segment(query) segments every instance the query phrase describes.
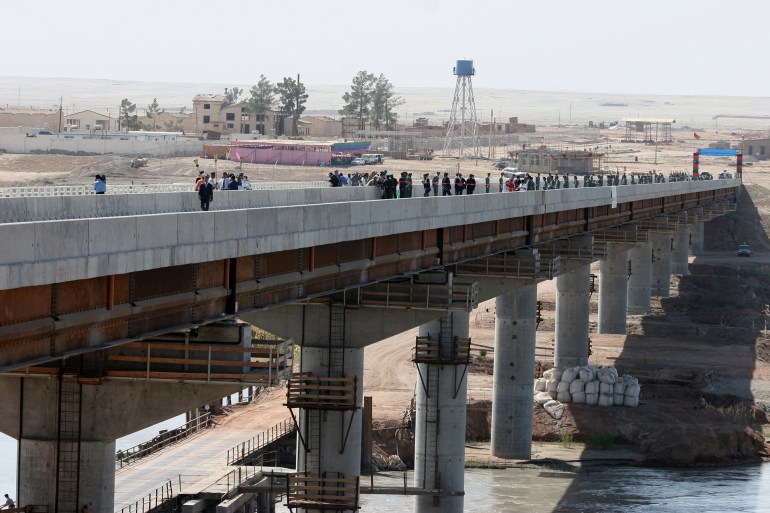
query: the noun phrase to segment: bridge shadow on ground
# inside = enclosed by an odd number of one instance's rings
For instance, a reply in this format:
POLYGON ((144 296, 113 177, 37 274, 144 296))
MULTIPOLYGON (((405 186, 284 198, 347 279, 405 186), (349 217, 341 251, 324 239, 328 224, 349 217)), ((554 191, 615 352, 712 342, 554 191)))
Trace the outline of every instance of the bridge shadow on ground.
MULTIPOLYGON (((673 276, 671 298, 653 298, 651 314, 630 318, 627 336, 591 334, 592 348, 591 365, 615 365, 620 375, 630 374, 638 378, 641 385, 640 403, 636 408, 621 406, 606 407, 570 404, 558 426, 562 433, 575 433, 574 439, 587 445, 584 455, 601 448, 630 447, 639 454, 638 465, 657 467, 707 467, 759 462, 768 454, 761 427, 769 422, 766 413, 770 408, 770 360, 770 346, 765 323, 770 314, 770 267, 744 261, 740 266, 690 264, 690 276, 673 276)), ((744 188, 736 211, 713 221, 706 226, 707 249, 731 250, 728 260, 733 260, 736 245, 746 242, 757 248, 770 249, 770 242, 764 230, 758 207, 770 202, 770 191, 753 185, 752 195, 758 202, 757 206, 744 188)), ((667 492, 647 487, 649 496, 634 488, 597 491, 591 472, 578 472, 554 511, 573 511, 580 508, 588 489, 596 496, 613 494, 613 511, 623 511, 623 505, 656 504, 667 492)), ((756 504, 759 499, 744 488, 743 504, 756 504)), ((549 417, 536 405, 535 422, 547 422, 549 417)), ((671 475, 674 480, 681 478, 681 474, 671 475)))

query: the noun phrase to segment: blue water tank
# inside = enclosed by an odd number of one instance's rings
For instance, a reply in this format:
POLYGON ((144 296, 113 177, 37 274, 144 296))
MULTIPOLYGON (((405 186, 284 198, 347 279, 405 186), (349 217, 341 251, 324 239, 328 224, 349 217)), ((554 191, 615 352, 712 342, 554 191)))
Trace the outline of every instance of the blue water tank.
POLYGON ((455 74, 459 76, 471 76, 475 74, 475 70, 474 69, 472 60, 457 60, 456 63, 455 74))

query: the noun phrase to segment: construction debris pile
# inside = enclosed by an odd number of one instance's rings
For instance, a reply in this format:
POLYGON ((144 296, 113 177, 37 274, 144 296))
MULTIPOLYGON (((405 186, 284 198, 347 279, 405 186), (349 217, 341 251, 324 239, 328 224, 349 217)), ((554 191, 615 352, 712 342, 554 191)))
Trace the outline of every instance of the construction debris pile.
POLYGON ((544 377, 536 379, 534 385, 534 400, 548 411, 559 409, 555 403, 568 403, 607 406, 622 406, 635 407, 639 405, 640 386, 637 379, 630 375, 619 376, 616 368, 610 366, 598 367, 590 365, 563 369, 553 368, 542 373, 544 377))

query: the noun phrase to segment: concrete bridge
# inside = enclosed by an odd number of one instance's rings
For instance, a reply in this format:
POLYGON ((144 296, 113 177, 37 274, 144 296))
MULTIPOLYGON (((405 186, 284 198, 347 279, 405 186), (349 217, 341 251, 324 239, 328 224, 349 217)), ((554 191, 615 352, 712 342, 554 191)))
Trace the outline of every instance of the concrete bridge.
POLYGON ((293 505, 300 509, 349 509, 356 499, 362 457, 363 347, 419 325, 413 357, 418 369, 415 486, 431 492, 416 498, 415 511, 463 511, 466 366, 469 357, 468 314, 481 301, 497 297, 492 440, 492 453, 499 457, 528 458, 531 451, 532 390, 536 319, 536 282, 557 278, 555 365, 585 365, 588 358, 588 298, 591 292, 590 263, 599 260, 599 332, 625 333, 626 313, 644 313, 652 295, 667 296, 671 273, 687 274, 687 252, 703 250, 703 223, 735 208, 740 186, 737 179, 529 191, 516 193, 380 200, 377 188, 362 187, 223 192, 216 195, 211 212, 201 212, 193 192, 9 198, 0 200, 0 305, 0 398, 7 407, 0 421, 0 430, 20 441, 18 504, 44 504, 57 513, 76 512, 85 502, 102 512, 113 508, 115 439, 251 384, 266 385, 289 378, 287 406, 298 410, 299 440, 293 505), (278 336, 252 344, 252 330, 237 317, 278 336), (302 346, 300 373, 292 375, 292 339, 302 346))

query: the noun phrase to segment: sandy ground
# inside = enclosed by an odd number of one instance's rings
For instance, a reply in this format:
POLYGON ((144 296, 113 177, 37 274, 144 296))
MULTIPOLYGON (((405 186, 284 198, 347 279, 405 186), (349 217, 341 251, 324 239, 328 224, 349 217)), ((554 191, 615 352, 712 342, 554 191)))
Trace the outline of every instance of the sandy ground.
MULTIPOLYGON (((137 169, 130 168, 130 157, 111 156, 77 156, 0 154, 0 186, 92 184, 95 173, 106 174, 109 184, 182 183, 194 180, 197 175, 192 158, 149 159, 148 166, 137 169)), ((614 172, 691 171, 693 151, 699 147, 707 147, 709 143, 721 140, 740 141, 738 134, 702 131, 700 140, 694 141, 691 132, 674 132, 674 143, 656 146, 637 143, 622 143, 623 130, 597 130, 592 137, 574 140, 574 133, 566 129, 543 127, 538 133, 560 142, 550 145, 570 149, 590 149, 607 154, 602 166, 614 172)), ((200 169, 209 172, 243 172, 252 181, 296 181, 325 180, 329 171, 335 169, 351 172, 372 172, 384 169, 396 173, 403 171, 412 172, 417 183, 423 173, 448 172, 453 173, 457 168, 466 176, 473 172, 481 185, 487 173, 497 176, 491 162, 505 153, 497 147, 495 159, 474 161, 436 158, 432 161, 402 160, 389 159, 382 165, 331 167, 272 166, 246 163, 242 167, 236 162, 199 158, 200 169)), ((734 159, 719 157, 703 157, 699 168, 715 175, 724 169, 734 171, 734 159)), ((745 176, 747 184, 770 172, 770 161, 747 164, 745 176)), ((490 155, 489 148, 481 148, 481 155, 490 155)))

